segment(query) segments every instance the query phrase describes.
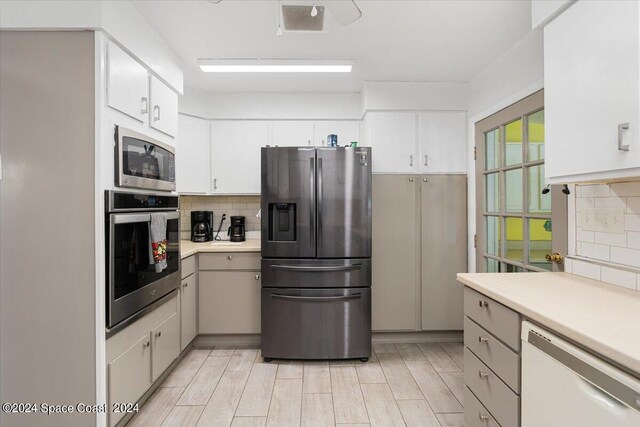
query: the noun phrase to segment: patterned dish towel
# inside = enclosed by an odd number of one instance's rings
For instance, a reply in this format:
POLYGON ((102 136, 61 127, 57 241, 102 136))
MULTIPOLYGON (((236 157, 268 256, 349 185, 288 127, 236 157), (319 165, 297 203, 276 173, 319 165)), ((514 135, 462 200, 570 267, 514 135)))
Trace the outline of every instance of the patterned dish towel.
POLYGON ((167 217, 165 213, 151 213, 151 244, 153 259, 155 267, 155 271, 158 273, 162 272, 167 266, 167 239, 166 235, 167 223, 167 217))

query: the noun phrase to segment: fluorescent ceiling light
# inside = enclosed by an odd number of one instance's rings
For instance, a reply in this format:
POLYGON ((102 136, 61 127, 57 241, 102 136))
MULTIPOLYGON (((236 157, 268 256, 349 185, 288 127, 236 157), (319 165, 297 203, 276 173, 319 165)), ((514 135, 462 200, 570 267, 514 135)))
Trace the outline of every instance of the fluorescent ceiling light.
POLYGON ((232 73, 340 73, 347 73, 352 71, 353 61, 347 60, 313 60, 267 59, 263 60, 259 59, 232 60, 228 59, 204 59, 197 62, 203 72, 232 73))

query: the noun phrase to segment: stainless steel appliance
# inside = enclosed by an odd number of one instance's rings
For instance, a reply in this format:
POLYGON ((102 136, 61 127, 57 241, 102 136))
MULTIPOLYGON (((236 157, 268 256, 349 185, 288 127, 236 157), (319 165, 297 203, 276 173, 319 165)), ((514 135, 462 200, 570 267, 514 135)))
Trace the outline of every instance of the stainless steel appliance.
POLYGON ((231 224, 228 230, 228 234, 231 242, 243 242, 246 240, 245 231, 245 216, 231 216, 230 218, 231 224))
POLYGON ((115 132, 115 140, 116 144, 115 155, 115 185, 121 187, 168 191, 176 191, 175 174, 175 151, 173 147, 149 137, 116 125, 115 132))
POLYGON ((180 261, 179 246, 180 220, 178 196, 121 192, 107 190, 105 194, 106 220, 106 325, 108 334, 112 334, 133 321, 162 301, 180 285, 180 261), (167 242, 167 267, 160 272, 156 272, 151 249, 150 227, 151 215, 155 212, 165 212, 167 220, 166 234, 167 242))
POLYGON ((262 291, 261 295, 262 355, 267 360, 274 358, 305 359, 339 359, 352 358, 369 359, 371 352, 371 148, 353 148, 265 147, 261 151, 262 171, 262 291))
POLYGON ((213 240, 213 211, 191 211, 191 241, 196 242, 205 242, 213 240))

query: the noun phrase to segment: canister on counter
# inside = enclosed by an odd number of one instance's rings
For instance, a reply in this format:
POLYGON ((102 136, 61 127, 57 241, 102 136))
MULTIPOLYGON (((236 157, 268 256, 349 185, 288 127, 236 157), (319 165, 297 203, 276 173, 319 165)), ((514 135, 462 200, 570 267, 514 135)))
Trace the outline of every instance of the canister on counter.
POLYGON ((338 145, 338 136, 335 134, 329 134, 327 137, 327 146, 332 147, 337 147, 338 145))

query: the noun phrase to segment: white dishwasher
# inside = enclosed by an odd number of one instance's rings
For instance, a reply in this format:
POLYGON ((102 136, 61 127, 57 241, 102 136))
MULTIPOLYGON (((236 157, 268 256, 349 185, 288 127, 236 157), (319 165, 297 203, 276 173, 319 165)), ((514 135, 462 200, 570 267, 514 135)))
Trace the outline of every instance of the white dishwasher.
POLYGON ((640 427, 640 380, 537 326, 525 321, 522 325, 521 427, 559 426, 568 427, 640 427))

